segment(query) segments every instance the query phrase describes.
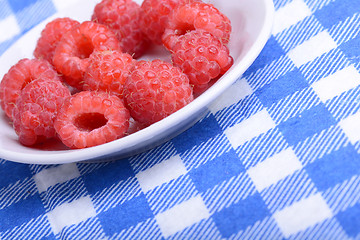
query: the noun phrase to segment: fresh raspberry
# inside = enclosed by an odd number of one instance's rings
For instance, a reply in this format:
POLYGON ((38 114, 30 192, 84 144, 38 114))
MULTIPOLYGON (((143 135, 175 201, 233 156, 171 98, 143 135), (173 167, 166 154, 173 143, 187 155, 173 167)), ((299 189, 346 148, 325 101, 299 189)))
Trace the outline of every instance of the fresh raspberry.
POLYGON ((116 51, 94 51, 89 58, 89 65, 85 74, 84 81, 84 90, 101 90, 111 92, 121 98, 123 93, 123 87, 128 76, 130 71, 135 63, 135 61, 129 54, 116 51))
POLYGON ((209 32, 220 39, 225 45, 229 42, 231 30, 231 24, 230 20, 215 7, 211 4, 200 2, 194 2, 182 6, 176 9, 172 15, 167 28, 162 37, 163 43, 167 48, 171 48, 168 42, 168 38, 175 34, 176 35, 182 35, 189 31, 196 30, 204 30, 209 32))
POLYGON ((139 131, 147 127, 146 125, 139 123, 141 122, 136 121, 132 118, 130 118, 129 128, 127 132, 127 135, 130 135, 139 131))
POLYGON ((193 92, 194 98, 197 98, 198 97, 211 87, 217 80, 218 79, 214 79, 209 82, 210 83, 198 85, 193 85, 193 92))
POLYGON ((141 7, 143 13, 140 20, 140 26, 142 30, 151 41, 155 43, 160 45, 162 44, 161 37, 165 29, 168 25, 169 19, 169 15, 179 6, 192 2, 198 1, 200 0, 143 0, 141 7))
POLYGON ((56 48, 53 60, 53 62, 57 70, 65 76, 68 84, 82 91, 83 83, 83 78, 89 63, 88 56, 95 50, 103 51, 108 50, 120 50, 119 42, 113 32, 104 25, 90 21, 85 21, 78 26, 73 28, 62 37, 56 48))
POLYGON ((191 84, 197 85, 201 85, 209 83, 211 79, 215 79, 225 73, 233 64, 233 59, 229 53, 229 49, 219 39, 208 32, 201 30, 194 30, 180 36, 174 36, 172 42, 172 47, 170 50, 172 53, 172 60, 174 65, 182 69, 185 74, 189 77, 191 84))
POLYGON ((57 18, 47 24, 43 30, 42 30, 40 38, 38 39, 36 47, 33 54, 37 58, 41 58, 46 60, 52 63, 53 61, 53 57, 56 47, 62 36, 72 28, 80 24, 78 21, 66 17, 64 18, 57 18))
POLYGON ((56 131, 64 144, 71 148, 83 148, 95 146, 112 141, 124 136, 129 127, 129 120, 130 116, 129 112, 124 106, 122 102, 119 98, 112 94, 100 91, 82 91, 65 100, 63 105, 58 114, 54 124, 56 131))
POLYGON ((189 83, 189 79, 179 68, 175 67, 169 63, 159 60, 154 60, 151 62, 141 60, 137 62, 129 77, 125 83, 124 94, 125 100, 131 115, 134 119, 145 125, 149 125, 158 121, 166 117, 175 112, 189 103, 193 100, 193 96, 192 89, 189 83))
POLYGON ((16 101, 22 90, 28 83, 38 78, 59 80, 60 82, 61 79, 56 71, 50 63, 45 60, 39 59, 29 59, 25 58, 20 60, 14 65, 10 69, 4 76, 0 84, 0 103, 2 108, 10 119, 12 119, 12 111, 16 103, 16 101))
POLYGON ((139 21, 141 13, 140 6, 135 2, 131 0, 103 0, 95 6, 93 15, 92 16, 92 20, 99 23, 103 24, 107 26, 114 32, 115 32, 120 42, 120 45, 123 51, 132 55, 136 58, 140 57, 144 53, 148 46, 149 42, 140 28, 139 21))
POLYGON ((63 85, 62 81, 43 78, 39 78, 27 84, 22 91, 16 103, 16 106, 13 110, 13 125, 16 133, 18 134, 20 143, 28 146, 43 142, 47 139, 55 137, 56 133, 54 127, 54 120, 59 110, 65 99, 71 96, 69 89, 63 85))

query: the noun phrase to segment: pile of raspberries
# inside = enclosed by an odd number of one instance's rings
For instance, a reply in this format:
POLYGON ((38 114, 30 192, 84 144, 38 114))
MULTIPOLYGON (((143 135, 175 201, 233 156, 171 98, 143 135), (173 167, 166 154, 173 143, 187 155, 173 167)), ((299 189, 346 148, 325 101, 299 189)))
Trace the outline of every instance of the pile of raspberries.
POLYGON ((148 126, 168 116, 191 102, 199 89, 204 89, 223 75, 234 63, 227 46, 231 31, 231 21, 213 5, 196 0, 146 0, 140 5, 131 0, 103 0, 95 6, 91 20, 82 22, 67 18, 58 18, 48 23, 42 32, 33 54, 33 59, 21 59, 5 74, 0 84, 0 104, 6 115, 10 119, 21 144, 28 146, 40 144, 48 139, 58 137, 68 148, 83 148, 95 146, 121 138, 137 130, 129 128, 131 120, 135 122, 138 130, 148 126), (156 45, 163 45, 171 55, 171 63, 158 59, 146 61, 138 59, 156 45))

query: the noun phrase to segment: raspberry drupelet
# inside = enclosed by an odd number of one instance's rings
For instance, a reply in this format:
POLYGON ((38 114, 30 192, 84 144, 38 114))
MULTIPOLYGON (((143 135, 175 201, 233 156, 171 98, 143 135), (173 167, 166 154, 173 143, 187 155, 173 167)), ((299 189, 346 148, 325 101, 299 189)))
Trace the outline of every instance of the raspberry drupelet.
POLYGON ((0 103, 2 108, 10 119, 12 119, 12 111, 21 92, 24 87, 30 82, 34 80, 39 78, 46 79, 52 79, 56 80, 61 81, 61 79, 56 71, 53 67, 48 61, 40 59, 29 59, 25 58, 20 60, 14 65, 10 69, 4 76, 0 84, 0 103))
POLYGON ((135 61, 129 54, 116 51, 94 51, 89 58, 89 65, 85 74, 84 79, 84 90, 101 90, 110 92, 116 95, 120 98, 122 98, 124 85, 126 80, 129 75, 130 71, 135 63, 135 61))
POLYGON ((225 45, 229 42, 231 31, 231 23, 229 19, 215 7, 211 4, 200 2, 194 2, 192 3, 186 4, 174 10, 173 14, 172 14, 167 27, 162 37, 162 41, 166 48, 171 48, 169 44, 169 39, 174 35, 182 35, 189 31, 196 30, 203 30, 209 32, 220 39, 225 45))
POLYGON ((210 33, 202 30, 194 30, 180 36, 174 36, 172 40, 171 45, 172 60, 174 65, 182 69, 185 74, 189 77, 191 84, 198 86, 208 84, 211 80, 219 77, 225 73, 233 64, 233 59, 230 55, 229 50, 219 39, 210 33))
POLYGON ((42 31, 39 39, 38 39, 36 47, 33 54, 37 58, 45 59, 51 63, 53 62, 53 56, 57 45, 60 40, 64 34, 74 27, 79 25, 79 22, 70 18, 64 17, 66 18, 57 18, 48 23, 42 31))
POLYGON ((93 15, 92 16, 92 20, 105 25, 114 32, 115 32, 117 37, 120 42, 120 45, 123 51, 131 55, 135 58, 139 57, 145 52, 149 45, 149 41, 141 30, 140 25, 141 10, 139 5, 135 2, 131 0, 103 0, 95 6, 93 15))
POLYGON ((191 2, 200 1, 198 0, 144 0, 141 5, 141 9, 143 13, 140 19, 140 26, 142 30, 150 40, 156 44, 161 45, 162 43, 161 37, 166 27, 168 26, 170 18, 170 14, 178 7, 191 2))
POLYGON ((169 63, 160 60, 146 61, 141 60, 137 62, 126 82, 124 88, 124 98, 131 115, 135 120, 145 125, 150 125, 166 117, 180 109, 192 101, 193 97, 192 89, 189 83, 189 79, 179 68, 175 67, 169 63))
POLYGON ((90 147, 106 143, 117 139, 125 135, 129 127, 129 120, 130 116, 129 112, 124 106, 122 101, 117 96, 101 91, 82 91, 66 99, 55 120, 54 126, 62 142, 67 146, 71 148, 83 148, 90 147))
POLYGON ((62 81, 43 78, 39 78, 27 84, 22 91, 16 103, 16 106, 13 110, 13 126, 21 144, 30 146, 39 143, 43 142, 48 139, 55 137, 56 133, 54 127, 54 121, 57 114, 65 99, 71 96, 69 89, 63 85, 62 81))
POLYGON ((59 72, 65 76, 65 79, 69 85, 82 91, 83 85, 83 78, 89 63, 89 55, 95 50, 103 51, 108 50, 121 50, 119 43, 114 33, 109 28, 104 25, 90 21, 86 21, 73 28, 62 37, 55 50, 53 61, 54 65, 59 72))

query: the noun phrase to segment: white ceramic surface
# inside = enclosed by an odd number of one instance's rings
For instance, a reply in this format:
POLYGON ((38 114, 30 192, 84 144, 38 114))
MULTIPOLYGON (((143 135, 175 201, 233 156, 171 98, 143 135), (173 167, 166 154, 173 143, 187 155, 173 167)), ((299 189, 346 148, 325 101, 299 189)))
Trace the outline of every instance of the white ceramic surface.
MULTIPOLYGON (((207 106, 217 99, 223 92, 235 82, 252 63, 261 51, 270 36, 274 10, 272 0, 211 0, 210 2, 222 11, 231 20, 233 29, 229 45, 230 52, 234 59, 234 64, 230 70, 210 88, 188 105, 165 119, 133 134, 112 142, 91 148, 75 150, 65 149, 62 145, 51 142, 41 148, 26 147, 18 143, 16 135, 4 113, 0 112, 0 158, 21 163, 50 164, 57 164, 81 161, 93 160, 97 161, 127 157, 154 147, 170 139, 190 127, 207 112, 207 106)), ((66 16, 82 21, 90 19, 93 8, 98 1, 94 0, 79 0, 73 2, 73 5, 48 19, 30 31, 20 39, 0 57, 0 79, 7 72, 10 67, 20 59, 25 57, 32 58, 32 53, 41 31, 47 22, 57 17, 66 16)), ((164 58, 169 57, 161 51, 159 57, 164 58)), ((158 57, 156 55, 143 57, 149 58, 158 57)))

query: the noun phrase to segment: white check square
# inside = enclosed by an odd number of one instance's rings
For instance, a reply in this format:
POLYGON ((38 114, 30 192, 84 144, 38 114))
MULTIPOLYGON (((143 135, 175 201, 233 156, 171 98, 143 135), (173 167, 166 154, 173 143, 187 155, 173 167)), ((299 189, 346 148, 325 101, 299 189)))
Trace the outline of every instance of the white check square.
POLYGON ((272 32, 274 35, 286 29, 307 17, 311 15, 311 11, 304 2, 305 1, 299 0, 293 0, 293 1, 287 4, 281 8, 276 11, 274 17, 274 21, 273 28, 272 32))
POLYGON ((319 57, 323 54, 337 47, 337 45, 327 31, 323 31, 314 36, 308 40, 289 51, 288 55, 289 57, 297 67, 303 66, 302 65, 314 60, 318 57, 319 57))
POLYGON ((337 96, 344 92, 356 87, 360 84, 360 73, 356 70, 354 66, 350 66, 335 72, 335 73, 320 80, 312 84, 312 87, 317 94, 321 101, 324 102, 337 96))
POLYGON ((197 196, 193 198, 178 205, 170 209, 155 216, 155 218, 165 238, 174 234, 200 221, 209 217, 210 215, 201 197, 197 196))
POLYGON ((276 183, 287 176, 302 168, 302 165, 291 148, 288 148, 277 154, 259 163, 255 166, 251 168, 247 171, 250 177, 254 183, 258 191, 261 191, 266 188, 276 183))
POLYGON ((315 194, 315 195, 297 202, 292 205, 285 208, 279 211, 274 214, 274 218, 280 228, 286 237, 306 229, 310 227, 327 219, 332 217, 332 213, 330 209, 327 205, 325 201, 320 194, 315 194))
POLYGON ((255 114, 247 119, 225 130, 225 134, 229 140, 234 149, 239 146, 263 133, 265 133, 276 126, 275 122, 272 119, 268 112, 264 109, 255 114))
POLYGON ((92 203, 91 199, 87 196, 73 201, 69 203, 65 203, 57 207, 48 213, 47 214, 50 224, 52 229, 55 234, 59 233, 63 228, 75 224, 77 224, 90 218, 96 216, 96 212, 92 203))
POLYGON ((43 170, 36 174, 34 177, 35 182, 39 192, 43 192, 45 191, 50 187, 55 185, 59 183, 63 183, 72 179, 76 178, 80 176, 80 173, 75 163, 70 163, 72 164, 64 164, 59 166, 46 169, 43 170))
POLYGON ((169 159, 161 162, 157 164, 150 168, 138 173, 136 176, 140 185, 142 189, 145 193, 154 188, 179 177, 187 172, 186 168, 181 159, 179 155, 175 155, 169 159))

